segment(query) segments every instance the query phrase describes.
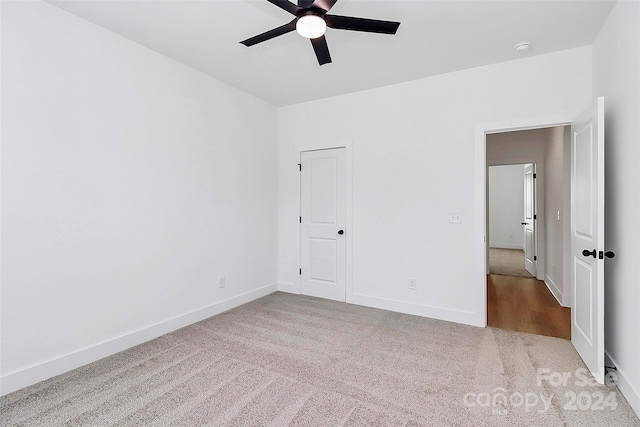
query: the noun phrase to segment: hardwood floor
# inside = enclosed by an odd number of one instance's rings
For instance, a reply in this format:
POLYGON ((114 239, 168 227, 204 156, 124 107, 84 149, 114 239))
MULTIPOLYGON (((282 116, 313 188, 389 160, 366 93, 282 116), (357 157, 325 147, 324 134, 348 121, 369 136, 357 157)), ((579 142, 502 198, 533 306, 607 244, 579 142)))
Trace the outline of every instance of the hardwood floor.
POLYGON ((571 336, 571 309, 561 306, 547 288, 545 283, 534 278, 496 275, 490 274, 487 278, 487 321, 489 326, 517 331, 562 338, 570 340, 571 336))

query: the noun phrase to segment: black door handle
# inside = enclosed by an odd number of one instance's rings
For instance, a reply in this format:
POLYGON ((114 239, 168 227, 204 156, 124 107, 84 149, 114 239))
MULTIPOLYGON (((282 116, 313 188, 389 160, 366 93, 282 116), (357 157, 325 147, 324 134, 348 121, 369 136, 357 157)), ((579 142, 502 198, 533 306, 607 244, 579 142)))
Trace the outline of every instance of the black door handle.
POLYGON ((613 251, 609 251, 605 252, 601 251, 599 253, 599 259, 604 259, 604 257, 610 258, 614 258, 615 257, 615 253, 613 251))
POLYGON ((585 250, 582 251, 582 255, 586 257, 591 256, 593 256, 595 259, 597 256, 597 251, 594 249, 593 251, 589 251, 585 249, 585 250))
POLYGON ((344 230, 339 230, 338 233, 339 235, 343 235, 344 234, 344 230))
POLYGON ((529 223, 525 222, 522 222, 521 225, 526 225, 529 223))

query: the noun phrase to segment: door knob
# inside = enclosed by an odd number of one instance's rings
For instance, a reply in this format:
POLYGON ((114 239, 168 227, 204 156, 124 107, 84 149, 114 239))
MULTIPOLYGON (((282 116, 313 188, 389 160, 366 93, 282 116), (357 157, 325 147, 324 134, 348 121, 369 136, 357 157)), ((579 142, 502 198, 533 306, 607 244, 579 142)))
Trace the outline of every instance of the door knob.
POLYGON ((339 230, 338 233, 339 235, 343 235, 344 234, 344 230, 339 230))
POLYGON ((586 257, 591 256, 593 256, 595 259, 597 255, 596 255, 597 253, 595 249, 593 251, 589 251, 585 249, 585 250, 582 251, 582 255, 586 257))
POLYGON ((609 258, 613 258, 615 257, 615 253, 612 251, 605 251, 607 252, 600 251, 599 254, 599 259, 604 259, 604 257, 609 258))

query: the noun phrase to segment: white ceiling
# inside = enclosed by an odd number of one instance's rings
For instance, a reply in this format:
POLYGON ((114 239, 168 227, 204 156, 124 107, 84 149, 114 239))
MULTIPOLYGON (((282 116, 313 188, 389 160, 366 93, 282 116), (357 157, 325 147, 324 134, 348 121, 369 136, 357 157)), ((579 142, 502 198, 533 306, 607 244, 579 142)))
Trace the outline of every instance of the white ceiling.
POLYGON ((309 41, 293 32, 248 48, 240 44, 242 40, 289 22, 293 16, 264 0, 134 1, 83 1, 50 1, 50 3, 277 106, 283 106, 397 83, 473 67, 521 58, 512 48, 519 42, 530 41, 534 48, 526 55, 537 55, 592 44, 613 6, 613 1, 435 1, 420 0, 406 1, 339 0, 329 13, 402 22, 395 36, 328 29, 326 36, 333 62, 319 67, 309 41))

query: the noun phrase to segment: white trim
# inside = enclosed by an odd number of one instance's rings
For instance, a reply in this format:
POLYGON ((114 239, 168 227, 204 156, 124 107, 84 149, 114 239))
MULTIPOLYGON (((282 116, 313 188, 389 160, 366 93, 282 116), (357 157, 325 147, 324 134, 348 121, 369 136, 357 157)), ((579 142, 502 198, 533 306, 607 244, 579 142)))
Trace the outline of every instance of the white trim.
POLYGON ((76 351, 23 369, 6 374, 0 378, 0 395, 4 395, 39 382, 64 373, 140 344, 181 328, 218 314, 272 293, 278 291, 278 285, 274 283, 210 305, 160 322, 127 334, 76 351))
POLYGON ((359 294, 352 294, 350 303, 358 305, 413 315, 474 326, 482 327, 487 326, 482 322, 478 322, 477 313, 440 307, 412 303, 390 299, 370 296, 359 294))
POLYGON ((544 282, 547 287, 554 297, 558 302, 561 306, 565 306, 563 304, 564 297, 562 292, 549 276, 545 276, 544 282))
POLYGON ((300 294, 300 285, 298 284, 282 282, 278 282, 278 291, 294 294, 300 294))
POLYGON ((572 300, 572 296, 567 294, 563 294, 562 296, 562 300, 561 304, 563 307, 567 307, 571 308, 572 300))
POLYGON ((625 398, 638 417, 640 417, 640 391, 634 388, 627 374, 622 370, 620 368, 617 362, 613 359, 609 353, 605 349, 605 359, 606 365, 612 365, 616 367, 617 382, 616 384, 621 393, 625 398))
MULTIPOLYGON (((541 163, 544 167, 544 158, 535 156, 529 157, 525 157, 505 159, 489 160, 487 162, 487 166, 515 165, 522 165, 530 163, 541 163)), ((488 132, 490 134, 494 134, 498 132, 488 132)), ((535 173, 541 173, 538 169, 535 173)), ((512 132, 517 132, 516 130, 512 132)))
POLYGON ((574 120, 576 115, 570 115, 560 114, 558 115, 553 115, 527 118, 523 118, 501 121, 481 123, 476 126, 476 131, 483 130, 487 133, 491 134, 496 133, 502 133, 516 131, 529 130, 570 125, 574 120))
MULTIPOLYGON (((341 148, 345 149, 346 174, 345 181, 346 190, 345 211, 346 215, 345 238, 345 301, 352 303, 353 283, 353 199, 353 140, 343 140, 339 143, 323 142, 298 145, 294 147, 296 161, 301 164, 301 153, 307 151, 311 151, 341 148)), ((296 212, 296 217, 301 217, 301 176, 299 175, 295 182, 295 196, 294 200, 296 212)), ((300 227, 297 225, 295 233, 296 250, 294 252, 294 265, 300 266, 301 262, 301 236, 300 227)), ((293 289, 292 293, 300 293, 300 276, 297 276, 297 283, 293 284, 282 284, 284 288, 293 289)))
POLYGON ((477 312, 474 324, 486 326, 487 310, 486 300, 487 302, 486 276, 487 272, 486 247, 486 174, 487 165, 486 158, 486 134, 560 126, 570 125, 574 117, 562 115, 518 119, 495 122, 481 123, 476 126, 475 137, 475 169, 474 173, 475 191, 475 214, 474 259, 473 265, 476 284, 473 290, 477 306, 475 311, 477 312))

